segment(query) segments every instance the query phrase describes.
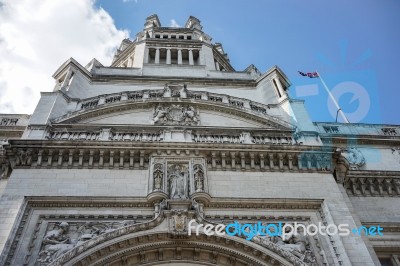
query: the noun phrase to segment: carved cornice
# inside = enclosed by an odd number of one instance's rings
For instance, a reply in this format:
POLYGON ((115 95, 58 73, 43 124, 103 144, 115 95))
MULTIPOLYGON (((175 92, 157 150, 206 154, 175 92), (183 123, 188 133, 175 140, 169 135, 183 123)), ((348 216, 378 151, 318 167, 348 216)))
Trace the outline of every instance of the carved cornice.
POLYGON ((362 196, 383 197, 387 197, 400 196, 400 172, 390 171, 349 171, 346 176, 343 185, 350 196, 362 196))
POLYGON ((5 147, 4 160, 8 161, 12 168, 62 168, 66 169, 73 168, 95 168, 100 169, 104 168, 115 169, 147 169, 150 157, 154 155, 185 157, 189 156, 206 158, 207 168, 211 170, 260 171, 282 171, 295 172, 299 171, 316 172, 330 172, 331 166, 331 153, 326 151, 321 147, 313 147, 289 145, 258 145, 211 143, 174 143, 173 149, 169 143, 157 142, 130 142, 72 141, 11 140, 9 145, 5 147))
POLYGON ((297 209, 318 210, 321 206, 323 200, 318 200, 296 199, 287 199, 283 201, 279 199, 254 199, 244 198, 239 200, 235 200, 226 198, 213 198, 209 204, 205 204, 205 207, 209 208, 228 209, 297 209))

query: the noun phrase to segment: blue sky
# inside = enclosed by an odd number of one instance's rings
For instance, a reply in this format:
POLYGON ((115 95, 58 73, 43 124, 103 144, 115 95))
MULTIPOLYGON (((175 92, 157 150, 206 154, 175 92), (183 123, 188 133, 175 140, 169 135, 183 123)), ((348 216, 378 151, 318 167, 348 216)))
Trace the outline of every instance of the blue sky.
POLYGON ((145 17, 156 13, 164 26, 171 26, 171 20, 175 20, 182 27, 190 14, 202 20, 203 30, 213 37, 213 41, 222 43, 236 70, 242 70, 252 63, 263 72, 277 64, 286 74, 292 82, 290 93, 293 98, 306 100, 307 109, 314 121, 335 121, 334 115, 330 114, 327 105, 328 97, 318 79, 304 78, 298 75, 297 70, 308 72, 318 70, 330 89, 335 91, 342 109, 347 112, 354 122, 400 124, 399 90, 397 82, 397 78, 400 67, 400 29, 400 1, 395 0, 379 1, 373 0, 331 1, 312 0, 302 1, 236 1, 150 0, 125 1, 101 0, 95 4, 106 10, 114 20, 117 28, 129 30, 131 38, 143 28, 145 17))

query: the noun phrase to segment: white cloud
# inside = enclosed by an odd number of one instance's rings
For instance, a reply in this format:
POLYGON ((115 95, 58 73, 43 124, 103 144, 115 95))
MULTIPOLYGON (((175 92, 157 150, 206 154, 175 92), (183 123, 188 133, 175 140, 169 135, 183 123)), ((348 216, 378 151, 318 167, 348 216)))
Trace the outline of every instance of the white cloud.
POLYGON ((170 27, 181 27, 176 21, 175 19, 171 19, 170 22, 170 27))
POLYGON ((123 3, 135 2, 136 3, 139 1, 137 0, 122 0, 123 3))
POLYGON ((63 62, 72 57, 85 66, 94 57, 105 65, 110 64, 114 50, 129 33, 116 29, 113 21, 109 14, 101 8, 99 9, 94 6, 94 0, 0 0, 0 113, 32 113, 40 97, 40 91, 52 91, 55 83, 51 76, 63 62))

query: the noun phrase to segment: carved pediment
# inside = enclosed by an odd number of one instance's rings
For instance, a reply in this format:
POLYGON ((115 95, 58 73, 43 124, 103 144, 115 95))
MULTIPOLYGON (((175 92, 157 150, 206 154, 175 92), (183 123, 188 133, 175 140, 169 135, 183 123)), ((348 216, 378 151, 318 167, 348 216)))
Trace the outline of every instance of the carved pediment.
POLYGON ((98 124, 121 125, 148 125, 171 126, 204 126, 230 128, 228 127, 243 128, 257 128, 293 131, 295 126, 271 114, 279 113, 278 106, 267 105, 251 101, 247 99, 212 92, 188 90, 185 84, 165 84, 163 89, 132 91, 121 92, 84 99, 72 99, 65 95, 68 101, 77 101, 76 110, 51 120, 52 124, 98 124))

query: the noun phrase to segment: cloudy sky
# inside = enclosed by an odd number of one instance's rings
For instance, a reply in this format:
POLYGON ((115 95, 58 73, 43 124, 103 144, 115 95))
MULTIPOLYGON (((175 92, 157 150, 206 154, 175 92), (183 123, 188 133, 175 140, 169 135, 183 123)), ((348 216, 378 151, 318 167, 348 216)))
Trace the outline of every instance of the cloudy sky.
POLYGON ((400 23, 400 1, 352 0, 323 1, 317 0, 298 1, 286 0, 236 0, 203 1, 187 0, 0 0, 0 113, 32 113, 40 96, 40 91, 52 91, 54 84, 52 75, 63 62, 72 57, 84 65, 94 57, 105 65, 109 65, 113 53, 123 38, 128 37, 134 38, 135 34, 143 28, 145 18, 156 12, 164 26, 183 26, 190 14, 202 20, 203 30, 212 36, 214 42, 222 42, 236 70, 242 70, 253 63, 263 72, 277 64, 287 75, 292 83, 290 93, 293 98, 304 100, 314 121, 335 121, 335 111, 320 80, 304 78, 297 74, 298 70, 306 72, 318 70, 328 86, 353 122, 384 123, 400 124, 399 92, 397 78, 400 67, 400 32, 397 27, 400 23))
POLYGON ((52 91, 54 84, 52 76, 59 66, 71 56, 84 65, 94 57, 108 65, 115 48, 128 33, 125 29, 117 29, 112 18, 105 10, 94 6, 93 2, 89 0, 0 0, 0 113, 32 113, 40 97, 40 91, 52 91))

